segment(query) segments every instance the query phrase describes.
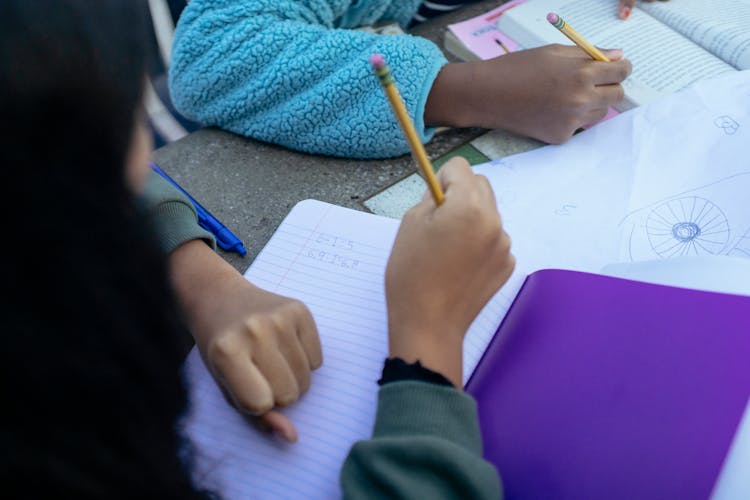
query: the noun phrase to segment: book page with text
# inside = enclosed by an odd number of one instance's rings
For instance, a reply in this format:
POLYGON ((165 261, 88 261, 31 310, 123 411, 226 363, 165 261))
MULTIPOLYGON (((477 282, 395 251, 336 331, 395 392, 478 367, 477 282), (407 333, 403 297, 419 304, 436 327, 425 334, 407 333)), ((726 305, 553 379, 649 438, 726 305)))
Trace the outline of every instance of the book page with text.
POLYGON ((741 70, 750 69, 750 0, 680 0, 667 2, 642 3, 641 8, 652 16, 701 46, 734 67, 741 70))
POLYGON ((517 41, 523 47, 530 48, 552 43, 571 45, 571 41, 545 20, 548 12, 556 12, 587 40, 601 48, 621 48, 633 66, 633 74, 623 83, 626 93, 626 102, 617 108, 623 110, 650 102, 656 98, 682 89, 697 81, 737 70, 701 47, 639 9, 634 9, 629 20, 623 21, 617 18, 612 4, 598 0, 531 0, 508 11, 498 22, 498 29, 517 41))
MULTIPOLYGON (((307 200, 296 204, 244 275, 256 285, 279 294, 299 299, 309 307, 318 328, 323 348, 323 366, 312 373, 311 389, 297 402, 282 411, 296 424, 300 442, 290 445, 263 434, 226 402, 195 349, 190 354, 185 369, 190 390, 191 408, 182 428, 194 447, 193 476, 198 485, 220 492, 226 499, 267 498, 292 498, 327 499, 340 497, 339 471, 351 446, 357 441, 371 437, 377 403, 378 381, 388 351, 384 275, 387 262, 399 225, 397 220, 313 200, 307 200)), ((491 300, 472 324, 464 343, 464 381, 471 374, 516 294, 506 286, 491 300)))

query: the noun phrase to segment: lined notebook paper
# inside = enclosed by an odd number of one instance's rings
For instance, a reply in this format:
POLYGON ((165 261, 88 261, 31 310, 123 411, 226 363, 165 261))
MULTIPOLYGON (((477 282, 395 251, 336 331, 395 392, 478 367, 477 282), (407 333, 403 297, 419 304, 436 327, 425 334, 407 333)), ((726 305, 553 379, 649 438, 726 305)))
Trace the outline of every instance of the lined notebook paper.
MULTIPOLYGON (((225 401, 195 349, 190 355, 186 367, 193 407, 185 422, 185 431, 194 444, 196 479, 200 485, 220 492, 227 498, 331 498, 340 496, 339 471, 352 443, 370 437, 376 409, 377 382, 387 353, 387 322, 384 292, 384 271, 400 221, 308 199, 294 207, 245 274, 248 279, 267 290, 301 300, 310 308, 321 335, 324 365, 314 373, 310 390, 294 405, 284 411, 297 426, 300 438, 297 444, 289 445, 260 433, 225 401)), ((472 325, 465 340, 464 359, 464 381, 469 378, 521 284, 515 280, 508 283, 487 305, 472 325)))

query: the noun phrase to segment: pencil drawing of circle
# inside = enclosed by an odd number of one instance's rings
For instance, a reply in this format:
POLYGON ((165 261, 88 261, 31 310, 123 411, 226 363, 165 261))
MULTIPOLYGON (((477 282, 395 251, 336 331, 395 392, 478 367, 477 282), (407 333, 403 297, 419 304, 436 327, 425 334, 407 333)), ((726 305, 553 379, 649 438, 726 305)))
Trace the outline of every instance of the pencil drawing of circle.
POLYGON ((701 232, 700 227, 696 223, 692 222, 681 222, 674 225, 672 229, 673 237, 677 240, 681 242, 687 242, 691 241, 700 236, 701 232))
POLYGON ((724 248, 729 240, 730 232, 729 224, 726 217, 719 207, 706 199, 698 197, 685 197, 668 201, 654 208, 649 215, 646 224, 646 230, 649 242, 654 252, 661 258, 669 258, 678 256, 716 254, 720 253, 724 248))

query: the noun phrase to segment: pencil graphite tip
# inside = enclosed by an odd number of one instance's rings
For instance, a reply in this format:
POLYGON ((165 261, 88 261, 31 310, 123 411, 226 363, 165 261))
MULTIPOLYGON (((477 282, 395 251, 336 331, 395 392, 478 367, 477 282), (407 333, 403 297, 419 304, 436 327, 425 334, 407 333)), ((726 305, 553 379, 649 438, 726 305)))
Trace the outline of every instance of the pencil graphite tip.
POLYGON ((552 25, 557 24, 559 20, 559 16, 555 13, 554 12, 550 12, 546 17, 546 18, 552 25))
POLYGON ((370 62, 372 66, 375 70, 379 70, 385 66, 385 60, 383 55, 381 54, 375 53, 377 54, 373 54, 370 58, 370 62))

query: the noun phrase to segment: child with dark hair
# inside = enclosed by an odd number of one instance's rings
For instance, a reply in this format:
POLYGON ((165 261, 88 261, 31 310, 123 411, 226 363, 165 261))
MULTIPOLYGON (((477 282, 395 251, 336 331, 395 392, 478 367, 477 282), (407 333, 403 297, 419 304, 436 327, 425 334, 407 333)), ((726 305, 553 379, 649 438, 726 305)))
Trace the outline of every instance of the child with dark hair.
POLYGON ((168 282, 167 267, 153 235, 146 227, 131 191, 143 188, 150 149, 140 107, 144 73, 144 18, 135 1, 7 1, 0 4, 0 152, 3 158, 2 205, 7 233, 4 290, 2 370, 2 469, 4 495, 28 498, 58 497, 99 498, 136 497, 146 491, 157 497, 199 497, 179 459, 182 444, 173 424, 186 407, 186 393, 180 389, 181 344, 187 332, 168 282))
MULTIPOLYGON (((141 213, 140 224, 152 224, 163 252, 169 255, 168 275, 184 314, 183 319, 209 367, 230 402, 240 410, 260 418, 270 428, 289 441, 297 440, 293 424, 273 407, 293 403, 309 386, 310 371, 321 365, 322 356, 314 320, 302 303, 256 288, 214 251, 215 243, 211 235, 198 226, 195 209, 185 197, 146 166, 151 146, 141 102, 146 75, 148 30, 145 3, 139 0, 130 7, 108 0, 93 8, 83 0, 50 2, 49 16, 38 16, 38 3, 4 2, 0 7, 0 32, 3 38, 0 65, 0 110, 2 114, 2 153, 9 168, 4 170, 6 188, 19 199, 6 207, 5 214, 18 213, 9 221, 11 233, 31 249, 48 251, 41 267, 35 266, 37 253, 20 253, 19 280, 33 271, 35 279, 27 282, 44 284, 43 276, 68 271, 72 277, 53 282, 63 288, 81 271, 118 262, 118 253, 143 240, 127 233, 127 225, 112 219, 111 212, 134 203, 141 213), (122 172, 113 169, 137 151, 141 161, 127 160, 138 167, 122 172), (137 192, 146 191, 135 201, 122 184, 124 174, 137 192), (117 20, 138 17, 132 28, 117 20), (68 256, 75 243, 80 251, 68 256)), ((78 300, 78 293, 64 293, 57 299, 78 300)), ((184 335, 181 345, 186 345, 190 338, 184 335)), ((124 274, 139 276, 131 269, 124 274)))
MULTIPOLYGON (((238 273, 223 273, 210 254, 221 260, 189 225, 189 204, 154 184, 147 165, 151 146, 141 103, 145 71, 145 2, 112 0, 6 0, 0 4, 0 145, 4 161, 2 209, 14 244, 6 244, 5 307, 3 314, 2 393, 6 403, 2 418, 0 466, 5 497, 139 498, 188 498, 212 495, 195 489, 190 474, 190 446, 176 430, 188 403, 181 373, 184 337, 191 331, 209 367, 238 408, 265 415, 278 430, 289 429, 280 413, 268 409, 294 401, 305 388, 321 347, 303 305, 253 288, 241 300, 256 311, 250 330, 215 324, 212 312, 221 307, 235 308, 235 319, 246 315, 239 301, 224 307, 205 297, 209 292, 239 288, 238 273), (206 261, 218 274, 211 277, 200 265, 206 261), (149 205, 142 202, 143 189, 152 189, 149 205)), ((386 273, 390 356, 383 369, 376 426, 372 439, 355 444, 341 471, 345 497, 420 496, 491 498, 501 496, 497 471, 483 459, 475 402, 461 391, 462 339, 474 317, 509 276, 514 264, 489 183, 460 160, 452 160, 439 172, 447 200, 438 208, 428 196, 404 217, 386 273)))

